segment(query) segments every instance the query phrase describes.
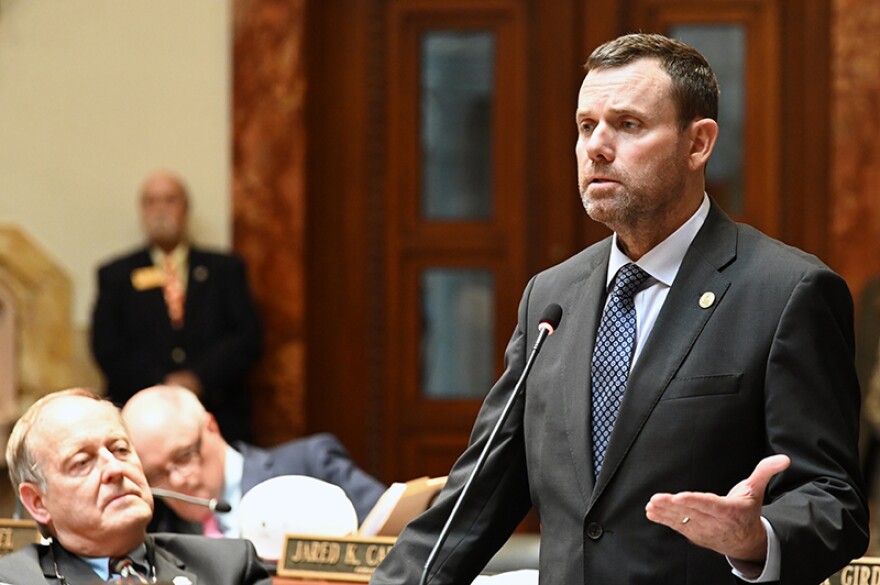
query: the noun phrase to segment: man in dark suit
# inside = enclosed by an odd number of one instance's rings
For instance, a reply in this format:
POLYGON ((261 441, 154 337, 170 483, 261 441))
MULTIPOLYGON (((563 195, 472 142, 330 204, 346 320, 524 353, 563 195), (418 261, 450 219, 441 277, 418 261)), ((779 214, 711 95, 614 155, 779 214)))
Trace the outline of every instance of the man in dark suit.
POLYGON ((152 515, 153 499, 139 460, 130 442, 117 407, 86 390, 72 389, 51 394, 36 402, 20 419, 12 430, 6 454, 10 477, 24 506, 37 522, 43 535, 50 538, 47 544, 33 544, 0 559, 0 583, 19 585, 92 585, 113 578, 129 577, 132 582, 160 582, 183 584, 239 585, 270 584, 269 576, 260 565, 251 542, 236 539, 218 540, 188 535, 146 535, 146 527, 152 515))
POLYGON ((186 232, 189 205, 186 187, 177 176, 164 170, 152 174, 144 184, 140 201, 143 225, 149 241, 148 246, 111 261, 98 269, 98 296, 94 307, 91 334, 92 352, 106 377, 108 397, 120 406, 138 390, 159 383, 182 385, 196 392, 230 439, 250 439, 250 403, 244 387, 246 375, 261 352, 261 334, 258 316, 248 287, 244 263, 235 256, 210 251, 191 245, 186 232))
POLYGON ((205 499, 221 499, 232 505, 231 513, 213 515, 206 507, 169 499, 165 503, 171 510, 157 506, 157 514, 152 528, 159 531, 207 533, 213 531, 212 523, 216 521, 219 532, 226 536, 240 536, 237 512, 241 498, 252 488, 267 479, 284 475, 305 475, 339 486, 353 503, 360 523, 385 491, 385 486, 357 466, 335 436, 324 433, 289 442, 270 449, 263 449, 241 442, 227 443, 211 414, 207 412, 194 394, 183 387, 157 386, 140 391, 127 402, 122 412, 133 443, 140 456, 150 485, 205 499))
POLYGON ((373 585, 416 583, 430 551, 525 364, 546 306, 556 302, 564 309, 560 329, 547 340, 524 389, 485 464, 468 493, 429 574, 429 584, 469 583, 533 505, 541 520, 540 582, 571 585, 722 584, 750 581, 798 585, 817 584, 867 549, 868 517, 857 453, 859 390, 854 368, 852 299, 844 281, 814 257, 731 221, 705 193, 704 171, 717 137, 717 82, 706 60, 691 48, 663 36, 638 34, 615 39, 593 51, 578 98, 576 151, 581 199, 590 217, 610 227, 615 234, 530 280, 520 305, 518 324, 506 350, 506 370, 485 400, 468 447, 453 468, 437 504, 409 525, 372 578, 373 585))

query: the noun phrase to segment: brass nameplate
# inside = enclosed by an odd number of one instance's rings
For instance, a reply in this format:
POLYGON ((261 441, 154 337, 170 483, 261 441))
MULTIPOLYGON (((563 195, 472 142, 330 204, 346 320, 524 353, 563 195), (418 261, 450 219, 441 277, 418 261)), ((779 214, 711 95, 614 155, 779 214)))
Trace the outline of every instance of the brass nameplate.
POLYGON ((282 557, 278 560, 277 575, 284 576, 368 582, 372 574, 391 548, 396 539, 391 537, 320 537, 297 534, 288 534, 285 538, 285 544, 282 557))
POLYGON ((24 547, 30 544, 41 542, 41 536, 35 522, 31 520, 0 519, 0 556, 8 554, 24 547))
POLYGON ((838 572, 833 575, 828 579, 824 581, 822 585, 880 585, 880 557, 865 557, 855 560, 838 572))

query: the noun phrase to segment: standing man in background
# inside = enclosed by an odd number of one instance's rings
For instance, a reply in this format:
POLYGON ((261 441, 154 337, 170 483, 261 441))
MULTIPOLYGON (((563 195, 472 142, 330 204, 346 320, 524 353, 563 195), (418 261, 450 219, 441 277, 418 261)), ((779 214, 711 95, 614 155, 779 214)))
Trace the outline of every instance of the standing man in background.
POLYGON ((428 555, 524 368, 546 306, 557 302, 563 309, 562 323, 536 360, 526 386, 467 496, 426 581, 430 585, 470 583, 533 505, 541 519, 540 583, 573 585, 732 585, 745 581, 803 585, 819 583, 867 550, 868 512, 858 455, 860 393, 854 366, 853 302, 845 281, 816 258, 773 239, 748 226, 734 223, 705 192, 705 169, 717 139, 718 91, 716 78, 705 58, 687 45, 661 35, 632 34, 607 42, 591 54, 577 101, 575 150, 581 199, 589 217, 608 226, 614 234, 533 278, 527 285, 505 357, 506 370, 486 397, 467 449, 455 464, 435 505, 408 525, 371 579, 374 585, 417 583, 428 555))
POLYGON ((146 246, 109 262, 98 269, 98 294, 93 313, 91 336, 92 352, 106 378, 108 398, 121 407, 137 390, 161 383, 186 387, 198 395, 208 410, 214 414, 225 436, 237 440, 250 440, 250 402, 245 387, 246 375, 259 356, 261 349, 261 332, 258 315, 247 284, 245 266, 238 257, 199 248, 189 241, 186 230, 189 207, 187 188, 179 177, 169 171, 156 171, 148 177, 142 188, 140 202, 142 223, 148 240, 146 246))

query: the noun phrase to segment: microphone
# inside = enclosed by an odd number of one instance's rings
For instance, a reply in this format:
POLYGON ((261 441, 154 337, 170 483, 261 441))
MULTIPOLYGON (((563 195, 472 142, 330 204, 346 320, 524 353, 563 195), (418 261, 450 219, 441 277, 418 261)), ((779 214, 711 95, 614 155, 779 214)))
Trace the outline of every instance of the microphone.
POLYGON ((230 504, 224 500, 215 498, 208 499, 195 497, 180 493, 160 488, 150 488, 153 495, 163 499, 174 499, 193 504, 209 508, 212 512, 221 513, 226 513, 230 512, 232 508, 230 504))
POLYGON ((448 536, 452 524, 476 476, 484 464, 493 445, 495 438, 506 421, 515 402, 522 392, 522 385, 529 374, 535 360, 546 338, 553 334, 558 327, 562 317, 562 309, 559 304, 553 303, 545 308, 538 326, 539 334, 518 380, 510 397, 504 407, 461 491, 424 565, 420 580, 418 585, 425 585, 430 571, 443 544, 448 536))

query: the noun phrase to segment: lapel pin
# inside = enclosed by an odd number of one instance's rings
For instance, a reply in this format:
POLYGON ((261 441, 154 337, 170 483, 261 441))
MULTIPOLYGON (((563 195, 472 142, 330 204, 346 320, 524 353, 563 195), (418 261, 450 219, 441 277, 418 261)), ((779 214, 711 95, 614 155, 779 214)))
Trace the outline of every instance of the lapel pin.
POLYGON ((207 280, 209 272, 207 266, 199 265, 194 268, 193 275, 194 279, 198 282, 203 282, 207 280))
POLYGON ((712 292, 706 292, 699 298, 699 306, 704 309, 711 307, 714 303, 716 298, 715 294, 712 292))

